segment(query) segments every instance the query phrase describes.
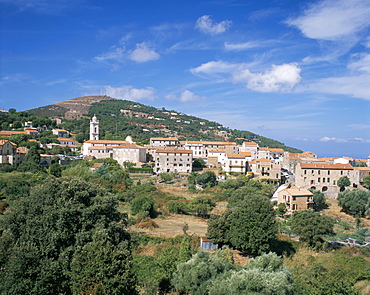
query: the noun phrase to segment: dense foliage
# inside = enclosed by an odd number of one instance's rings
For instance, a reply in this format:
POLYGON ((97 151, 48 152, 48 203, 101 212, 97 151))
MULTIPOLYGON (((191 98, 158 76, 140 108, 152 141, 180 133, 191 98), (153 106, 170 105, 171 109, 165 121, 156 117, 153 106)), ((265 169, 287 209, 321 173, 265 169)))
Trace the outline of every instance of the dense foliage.
POLYGON ((338 204, 342 207, 343 211, 349 214, 363 216, 365 212, 365 208, 369 201, 370 197, 370 191, 363 190, 359 189, 355 189, 353 190, 346 190, 338 194, 338 204))
POLYGON ((80 179, 62 178, 49 178, 40 185, 32 189, 30 197, 20 199, 15 205, 14 210, 3 216, 2 231, 0 239, 0 264, 4 270, 0 272, 0 279, 2 283, 0 287, 1 294, 78 294, 93 291, 100 294, 135 294, 135 281, 131 271, 130 236, 125 230, 126 218, 116 210, 117 204, 114 198, 103 189, 80 179))
POLYGON ((338 294, 357 295, 362 294, 352 286, 364 283, 364 295, 368 286, 368 281, 370 277, 370 265, 366 259, 369 255, 369 251, 365 248, 360 249, 356 248, 345 248, 335 251, 322 252, 318 255, 311 250, 304 248, 300 248, 297 254, 285 260, 287 265, 293 272, 293 278, 295 286, 295 290, 296 294, 308 295, 333 294, 338 294))
POLYGON ((277 229, 275 218, 275 214, 270 201, 267 197, 251 195, 244 199, 244 203, 235 209, 229 209, 221 216, 214 216, 209 220, 207 236, 215 243, 227 244, 248 254, 257 255, 269 251, 272 243, 276 237, 277 229))
POLYGON ((299 236, 301 241, 308 244, 309 246, 319 248, 323 245, 324 241, 323 239, 323 235, 333 234, 334 219, 326 215, 321 215, 320 213, 309 210, 303 210, 294 212, 289 222, 292 232, 299 236))
POLYGON ((177 290, 195 295, 203 295, 208 294, 212 295, 235 294, 274 294, 278 295, 293 294, 293 283, 291 277, 291 273, 283 264, 282 259, 273 253, 263 255, 254 259, 249 260, 243 267, 238 267, 234 265, 227 254, 228 249, 216 251, 213 255, 207 252, 201 250, 185 263, 180 264, 174 274, 172 282, 177 290))

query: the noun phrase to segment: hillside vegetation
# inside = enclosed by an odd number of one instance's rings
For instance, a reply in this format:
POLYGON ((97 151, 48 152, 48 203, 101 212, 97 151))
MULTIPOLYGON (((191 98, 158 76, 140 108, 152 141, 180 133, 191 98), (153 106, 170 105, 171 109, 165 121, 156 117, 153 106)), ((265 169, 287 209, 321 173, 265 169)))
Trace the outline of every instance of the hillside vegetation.
POLYGON ((230 129, 216 122, 203 119, 181 113, 174 110, 159 109, 132 101, 114 99, 106 96, 87 96, 69 100, 49 106, 29 110, 28 112, 37 116, 46 116, 54 118, 64 118, 63 127, 70 131, 84 134, 84 138, 88 140, 89 126, 89 119, 95 114, 100 122, 100 135, 101 139, 124 139, 129 135, 133 137, 137 143, 148 144, 151 137, 177 137, 181 140, 225 141, 232 141, 241 144, 245 141, 256 141, 261 147, 280 148, 292 152, 303 152, 294 148, 285 146, 285 144, 275 140, 261 136, 251 132, 242 130, 230 129))

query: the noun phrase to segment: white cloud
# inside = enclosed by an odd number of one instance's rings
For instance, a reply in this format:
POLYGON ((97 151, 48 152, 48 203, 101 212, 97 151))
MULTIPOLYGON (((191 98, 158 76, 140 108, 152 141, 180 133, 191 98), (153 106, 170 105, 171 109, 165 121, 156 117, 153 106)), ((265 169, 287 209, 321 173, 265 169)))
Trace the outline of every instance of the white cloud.
POLYGON ((219 74, 226 73, 231 73, 238 68, 242 64, 233 64, 221 61, 212 61, 203 64, 195 68, 191 69, 190 68, 190 72, 194 74, 194 75, 201 74, 212 76, 219 74))
POLYGON ((150 100, 154 100, 156 96, 155 95, 155 89, 151 87, 149 87, 141 89, 133 88, 132 86, 128 85, 124 85, 120 87, 105 86, 105 94, 114 98, 129 100, 135 101, 146 100, 144 99, 150 100))
POLYGON ((324 137, 320 139, 320 141, 325 142, 347 142, 347 140, 333 137, 324 137))
POLYGON ((217 23, 211 19, 209 15, 203 15, 197 19, 195 26, 195 28, 199 29, 202 32, 208 34, 215 35, 223 33, 231 26, 232 22, 228 20, 222 21, 219 23, 217 23))
POLYGON ((290 91, 302 80, 300 75, 301 69, 294 63, 292 64, 272 65, 272 68, 268 70, 263 73, 252 73, 247 69, 242 70, 234 73, 233 77, 233 81, 237 83, 239 82, 246 83, 246 87, 251 90, 258 92, 281 92, 290 91))
POLYGON ((366 0, 325 0, 311 5, 302 15, 294 19, 287 20, 287 23, 300 29, 305 36, 312 39, 329 40, 341 40, 344 36, 351 37, 370 25, 370 1, 366 0))
POLYGON ((350 127, 354 129, 370 129, 370 125, 364 124, 351 124, 347 126, 350 127))
POLYGON ((258 92, 282 92, 291 91, 302 79, 300 75, 301 70, 296 63, 277 65, 272 65, 271 69, 261 73, 253 73, 248 69, 246 64, 233 64, 221 61, 213 61, 200 65, 199 67, 189 70, 195 75, 201 76, 203 75, 213 77, 220 77, 221 75, 228 76, 229 81, 236 83, 240 83, 245 84, 248 89, 258 92))
POLYGON ((178 100, 182 102, 186 102, 203 100, 206 98, 203 96, 196 95, 192 92, 188 90, 185 90, 178 96, 171 94, 172 95, 167 95, 166 98, 172 100, 178 100))
POLYGON ((321 79, 317 81, 310 84, 310 89, 313 89, 317 92, 327 93, 334 94, 347 95, 361 99, 370 100, 370 83, 369 85, 370 75, 368 74, 362 74, 364 75, 336 77, 321 79))
POLYGON ((136 44, 136 49, 131 51, 129 57, 132 60, 139 63, 155 60, 158 60, 160 57, 160 55, 152 49, 150 49, 147 43, 143 42, 144 43, 136 44))
POLYGON ((248 49, 253 48, 260 46, 260 44, 256 42, 252 42, 238 43, 231 43, 225 42, 224 45, 226 50, 233 51, 239 51, 248 49))
POLYGON ((104 53, 94 58, 96 61, 103 62, 110 60, 121 62, 123 61, 125 50, 125 48, 119 47, 112 47, 110 51, 106 53, 104 53))
POLYGON ((370 73, 370 54, 362 53, 363 54, 358 54, 355 56, 357 59, 356 61, 352 61, 352 62, 348 64, 348 68, 354 71, 358 71, 370 73))
POLYGON ((353 138, 344 139, 342 138, 328 137, 324 137, 320 139, 320 141, 325 142, 333 142, 342 143, 355 142, 362 143, 360 142, 366 143, 364 142, 369 142, 369 140, 366 140, 362 138, 357 137, 353 138))

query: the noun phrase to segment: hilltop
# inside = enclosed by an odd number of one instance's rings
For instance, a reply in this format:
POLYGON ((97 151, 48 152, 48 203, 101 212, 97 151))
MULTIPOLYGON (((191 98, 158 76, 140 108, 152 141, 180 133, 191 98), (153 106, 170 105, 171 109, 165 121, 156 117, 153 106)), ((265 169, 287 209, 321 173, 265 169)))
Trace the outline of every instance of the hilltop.
POLYGON ((52 118, 62 117, 68 120, 79 119, 83 117, 88 113, 90 106, 94 103, 106 100, 119 100, 108 96, 100 95, 95 95, 93 96, 84 96, 56 103, 55 104, 42 107, 35 108, 27 111, 37 116, 46 116, 52 118))
POLYGON ((251 132, 242 130, 230 129, 217 122, 207 120, 192 116, 173 110, 167 110, 164 108, 156 108, 132 101, 115 99, 108 96, 97 95, 95 96, 85 96, 68 100, 51 105, 33 109, 26 112, 39 116, 46 116, 50 118, 59 118, 63 119, 62 125, 66 129, 75 133, 83 133, 86 140, 89 130, 89 120, 93 115, 97 116, 100 122, 101 139, 124 139, 128 135, 132 135, 135 139, 137 143, 145 144, 149 143, 150 137, 176 137, 182 140, 230 141, 236 142, 239 144, 246 141, 256 141, 261 147, 266 146, 272 148, 280 148, 292 152, 301 152, 301 150, 285 146, 285 144, 275 140, 261 136, 251 132))

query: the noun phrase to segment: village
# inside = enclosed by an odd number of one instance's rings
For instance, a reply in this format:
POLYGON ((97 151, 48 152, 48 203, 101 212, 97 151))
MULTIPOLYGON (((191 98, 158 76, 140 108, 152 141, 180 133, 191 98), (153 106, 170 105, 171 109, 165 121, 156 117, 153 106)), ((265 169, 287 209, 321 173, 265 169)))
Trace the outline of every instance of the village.
MULTIPOLYGON (((314 204, 311 189, 319 190, 324 194, 327 200, 336 199, 341 189, 338 184, 339 179, 345 176, 351 181, 347 189, 362 188, 362 180, 370 174, 370 156, 366 159, 355 159, 350 157, 332 158, 318 158, 314 152, 291 153, 280 148, 261 147, 255 141, 243 142, 241 146, 234 142, 222 141, 181 141, 174 137, 155 137, 150 139, 150 144, 141 146, 135 143, 131 136, 127 136, 126 140, 99 140, 99 120, 95 115, 90 122, 90 138, 79 146, 76 145, 76 140, 70 137, 70 132, 63 129, 53 129, 52 133, 58 137, 59 143, 50 143, 45 146, 51 150, 54 146, 67 147, 75 154, 67 159, 102 159, 109 158, 115 160, 123 167, 131 166, 135 168, 152 167, 152 171, 144 170, 151 175, 159 175, 163 173, 176 173, 180 175, 186 175, 194 171, 193 162, 201 160, 206 170, 214 171, 217 177, 217 182, 240 175, 247 175, 251 178, 275 184, 277 188, 271 199, 280 203, 285 203, 288 212, 312 209, 314 204)), ((8 140, 2 139, 0 143, 0 165, 19 165, 24 160, 27 153, 27 148, 20 147, 8 140)), ((42 147, 41 143, 37 141, 38 135, 42 131, 31 127, 33 122, 27 122, 24 127, 25 131, 0 131, 0 136, 10 136, 20 134, 32 135, 33 139, 28 140, 36 142, 42 147)), ((53 155, 42 154, 40 161, 46 165, 50 165, 53 155)), ((65 159, 67 155, 61 155, 60 163, 68 163, 65 159)), ((197 189, 202 189, 202 185, 197 185, 197 189)))

